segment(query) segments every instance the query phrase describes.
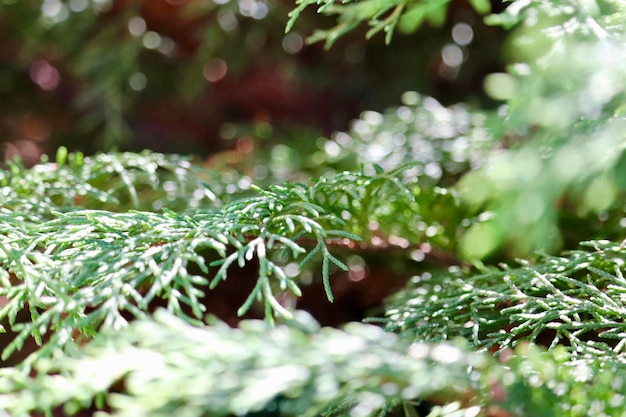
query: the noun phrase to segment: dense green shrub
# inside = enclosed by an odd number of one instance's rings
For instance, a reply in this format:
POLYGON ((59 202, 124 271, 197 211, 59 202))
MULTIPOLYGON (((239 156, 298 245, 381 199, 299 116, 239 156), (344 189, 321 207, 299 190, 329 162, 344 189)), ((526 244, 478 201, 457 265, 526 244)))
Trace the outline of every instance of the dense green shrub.
MULTIPOLYGON (((468 3, 490 23, 511 30, 504 52, 510 62, 506 72, 490 74, 484 80, 486 92, 502 105, 480 108, 476 102, 448 105, 412 91, 403 94, 400 105, 383 112, 366 111, 346 130, 321 139, 266 143, 254 152, 213 169, 175 154, 107 152, 89 156, 59 148, 54 162, 46 159, 28 169, 17 159, 0 172, 0 319, 11 337, 1 353, 7 362, 0 385, 0 415, 27 416, 37 412, 126 416, 285 415, 326 416, 413 415, 426 412, 430 416, 624 416, 624 315, 626 311, 624 181, 624 41, 626 6, 623 1, 516 0, 492 15, 490 3, 476 0, 468 3), (349 322, 341 329, 320 326, 311 315, 299 309, 299 298, 320 281, 330 304, 342 273, 360 282, 384 257, 386 285, 398 274, 406 279, 405 287, 388 298, 384 311, 367 318, 368 324, 349 322), (232 328, 211 315, 207 295, 234 280, 246 291, 242 304, 233 306, 239 317, 260 316, 266 320, 245 319, 232 328)), ((411 33, 423 25, 442 26, 456 2, 371 0, 341 2, 299 1, 288 27, 310 6, 337 18, 337 27, 315 32, 310 39, 332 45, 363 23, 369 25, 368 38, 383 32, 392 49, 394 32, 411 33)), ((261 126, 230 125, 235 131, 257 130, 257 140, 268 136, 261 126)), ((445 53, 464 53, 462 41, 445 53)))

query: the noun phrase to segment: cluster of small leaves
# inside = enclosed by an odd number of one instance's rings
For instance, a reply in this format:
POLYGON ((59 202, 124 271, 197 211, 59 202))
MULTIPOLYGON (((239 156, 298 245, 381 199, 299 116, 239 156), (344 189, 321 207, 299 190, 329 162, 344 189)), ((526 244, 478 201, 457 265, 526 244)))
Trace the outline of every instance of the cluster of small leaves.
MULTIPOLYGON (((445 106, 432 97, 420 94, 414 91, 408 91, 401 95, 401 106, 392 106, 381 112, 368 110, 352 121, 348 130, 334 133, 328 138, 323 138, 306 131, 298 130, 277 133, 285 141, 271 146, 260 143, 254 155, 254 165, 248 159, 233 165, 240 171, 253 171, 251 175, 255 181, 267 181, 268 177, 274 180, 285 181, 305 180, 310 177, 331 176, 338 172, 364 170, 369 174, 374 174, 376 164, 386 171, 399 169, 408 164, 403 171, 404 182, 419 181, 420 186, 449 186, 454 184, 460 175, 482 164, 489 152, 499 145, 496 119, 500 118, 491 111, 480 112, 463 103, 445 106), (263 165, 265 171, 256 168, 263 165), (255 175, 257 170, 263 175, 255 175)), ((259 127, 238 125, 232 127, 234 137, 252 136, 271 141, 259 127)))
POLYGON ((432 97, 422 96, 415 92, 405 92, 402 97, 403 106, 387 109, 383 114, 372 111, 363 112, 360 118, 353 121, 349 131, 335 133, 332 138, 336 145, 325 144, 330 164, 337 163, 357 157, 356 163, 367 166, 378 165, 387 171, 395 169, 409 163, 414 165, 402 172, 407 181, 418 179, 420 186, 431 186, 436 185, 449 186, 455 183, 460 175, 482 164, 489 150, 497 146, 497 138, 489 132, 490 115, 472 111, 465 105, 461 104, 445 107, 432 97))
POLYGON ((386 322, 389 329, 405 334, 408 338, 427 341, 439 341, 459 336, 467 338, 477 348, 502 351, 524 341, 546 345, 551 349, 561 345, 567 346, 575 359, 579 357, 592 357, 623 361, 626 330, 626 281, 622 273, 626 258, 626 249, 621 245, 606 241, 584 243, 591 249, 573 251, 565 257, 544 256, 536 264, 528 263, 517 269, 502 268, 498 270, 489 270, 479 275, 447 274, 432 276, 428 273, 415 278, 415 286, 399 293, 391 300, 386 322))
POLYGON ((348 131, 335 133, 328 139, 295 140, 290 143, 276 145, 269 152, 255 155, 256 163, 268 167, 273 177, 296 182, 306 176, 334 177, 334 183, 346 193, 341 199, 336 192, 331 199, 321 196, 325 208, 330 202, 334 207, 334 213, 341 216, 354 226, 349 230, 368 240, 374 237, 383 239, 386 243, 397 238, 407 242, 402 245, 418 246, 425 242, 455 253, 459 236, 471 225, 478 222, 468 210, 460 204, 456 191, 450 187, 464 174, 483 163, 491 150, 498 146, 498 136, 489 133, 495 114, 470 111, 466 105, 458 104, 446 108, 433 98, 413 92, 407 92, 402 96, 403 106, 389 108, 383 113, 367 111, 354 121, 348 131), (358 182, 359 175, 349 175, 346 171, 372 175, 383 181, 383 171, 389 185, 396 181, 399 192, 384 201, 371 193, 375 182, 367 183, 358 182), (368 197, 364 200, 350 198, 351 194, 359 195, 364 186, 368 197), (365 212, 367 216, 347 217, 347 213, 365 212), (404 186, 413 196, 406 196, 404 186))
POLYGON ((230 184, 232 194, 241 194, 246 191, 237 185, 238 178, 223 178, 221 173, 206 169, 179 155, 167 155, 151 152, 137 153, 109 153, 86 157, 79 153, 68 153, 65 148, 59 148, 55 162, 43 161, 31 168, 25 168, 19 160, 8 162, 8 168, 0 171, 0 207, 20 214, 27 218, 32 215, 33 221, 50 219, 53 211, 64 212, 75 210, 96 208, 109 211, 122 212, 132 209, 141 210, 157 210, 165 208, 179 212, 189 212, 201 208, 220 206, 222 201, 231 198, 225 187, 230 184))
MULTIPOLYGON (((308 38, 309 42, 325 41, 325 48, 330 48, 339 38, 365 23, 370 27, 366 35, 368 39, 379 33, 385 33, 386 43, 390 43, 396 28, 405 33, 411 33, 417 30, 423 23, 427 22, 435 26, 441 26, 445 21, 450 0, 431 0, 427 1, 415 0, 369 0, 354 2, 348 0, 339 3, 334 0, 298 0, 296 8, 289 14, 290 18, 286 31, 291 29, 302 12, 310 6, 318 6, 317 12, 337 17, 338 24, 331 29, 323 30, 316 30, 314 34, 308 38)), ((488 13, 491 9, 489 0, 470 0, 471 5, 480 14, 488 13)))
MULTIPOLYGON (((499 406, 510 413, 504 415, 527 416, 583 417, 592 415, 623 416, 625 403, 626 383, 623 376, 626 369, 623 363, 615 361, 607 361, 603 358, 573 361, 568 353, 562 347, 549 352, 544 352, 533 345, 521 345, 514 351, 515 355, 506 362, 506 370, 499 374, 499 381, 491 375, 487 376, 486 381, 490 382, 491 394, 501 399, 499 406)), ((493 413, 496 417, 503 414, 493 413)))
POLYGON ((534 0, 515 0, 501 13, 492 15, 487 17, 487 21, 495 25, 501 25, 510 29, 521 23, 531 26, 538 24, 538 16, 548 16, 552 18, 549 25, 542 27, 550 33, 559 36, 564 36, 574 33, 584 36, 591 34, 598 36, 605 30, 599 26, 606 26, 610 33, 622 37, 623 33, 619 28, 619 23, 623 22, 625 7, 622 1, 616 0, 598 0, 591 2, 582 2, 574 0, 554 0, 550 1, 534 0), (597 22, 598 26, 593 23, 597 22))
POLYGON ((77 339, 93 336, 101 327, 118 329, 126 325, 128 317, 145 318, 154 299, 166 300, 168 310, 195 323, 202 318, 205 308, 201 301, 206 291, 224 280, 232 265, 242 266, 254 260, 259 265, 256 285, 239 310, 241 316, 257 301, 263 301, 266 316, 270 321, 274 315, 289 317, 290 313, 276 300, 275 291, 290 291, 300 296, 296 278, 284 271, 289 263, 296 262, 301 270, 314 261, 321 262, 322 277, 328 298, 333 299, 330 283, 331 268, 348 268, 331 253, 328 245, 334 241, 347 248, 370 230, 370 223, 385 220, 392 224, 393 213, 400 207, 412 207, 414 196, 398 177, 401 170, 385 172, 378 168, 375 175, 345 172, 329 178, 321 178, 311 185, 288 183, 255 190, 257 194, 222 203, 203 182, 189 177, 193 170, 188 161, 156 154, 110 154, 84 159, 78 154, 66 155, 61 151, 56 164, 43 163, 28 171, 13 163, 12 174, 4 173, 6 203, 0 210, 0 261, 1 295, 7 298, 0 314, 19 335, 3 352, 5 358, 21 346, 30 334, 41 344, 51 330, 51 343, 70 347, 77 339), (208 208, 192 210, 189 204, 179 213, 163 208, 162 213, 134 210, 119 212, 95 209, 98 204, 111 204, 125 198, 129 205, 154 200, 155 190, 168 189, 173 193, 188 193, 191 184, 194 196, 207 198, 211 203, 208 208), (40 212, 33 210, 23 202, 33 193, 42 202, 40 212), (24 309, 30 311, 31 321, 16 324, 17 314, 24 309), (77 198, 82 203, 89 200, 88 209, 76 204, 77 198), (96 186, 105 184, 113 187, 107 191, 96 186))
POLYGON ((11 368, 2 370, 3 383, 0 387, 0 407, 8 417, 24 417, 40 411, 52 414, 54 409, 69 414, 86 409, 102 408, 98 415, 126 417, 185 415, 189 417, 239 415, 269 412, 285 416, 369 416, 393 414, 415 415, 414 404, 426 400, 437 404, 430 416, 555 416, 622 415, 626 388, 622 364, 593 361, 573 362, 562 348, 549 353, 528 345, 519 346, 503 365, 490 357, 448 344, 407 343, 393 334, 372 326, 352 322, 343 329, 322 328, 306 313, 298 312, 293 320, 274 328, 261 321, 243 321, 237 330, 218 322, 208 326, 192 326, 160 309, 153 319, 139 319, 117 333, 106 330, 71 356, 61 354, 52 359, 39 360, 34 364, 38 375, 29 377, 11 368))
POLYGON ((336 133, 323 146, 328 158, 328 165, 353 169, 358 164, 364 167, 366 173, 374 174, 376 167, 388 172, 397 172, 401 180, 413 193, 415 201, 407 204, 406 200, 400 200, 399 205, 387 200, 379 209, 377 215, 371 220, 376 222, 384 235, 408 240, 412 246, 426 242, 430 243, 456 254, 458 239, 468 227, 481 221, 471 218, 471 212, 461 205, 453 186, 462 175, 482 164, 491 150, 496 147, 498 141, 495 135, 489 133, 493 115, 471 111, 463 104, 445 107, 432 97, 422 96, 415 92, 407 92, 402 97, 403 105, 380 113, 372 111, 365 111, 358 120, 354 120, 349 131, 336 133))
POLYGON ((115 416, 164 416, 241 415, 272 408, 281 415, 318 415, 328 409, 371 415, 390 401, 410 400, 440 393, 449 396, 471 390, 471 385, 465 369, 469 364, 479 370, 485 363, 485 358, 462 351, 450 345, 414 346, 414 357, 407 356, 408 346, 393 335, 373 326, 353 323, 340 330, 320 327, 309 315, 300 312, 290 326, 272 327, 262 321, 244 321, 237 330, 217 322, 210 326, 191 326, 161 310, 155 314, 156 319, 137 320, 118 332, 105 331, 82 349, 79 356, 65 356, 37 363, 38 376, 28 380, 12 371, 5 372, 6 379, 0 388, 0 407, 14 417, 26 416, 30 412, 64 404, 66 413, 89 406, 98 396, 100 404, 109 406, 115 416), (124 386, 124 392, 116 392, 115 386, 124 386), (442 391, 453 385, 455 390, 442 391))

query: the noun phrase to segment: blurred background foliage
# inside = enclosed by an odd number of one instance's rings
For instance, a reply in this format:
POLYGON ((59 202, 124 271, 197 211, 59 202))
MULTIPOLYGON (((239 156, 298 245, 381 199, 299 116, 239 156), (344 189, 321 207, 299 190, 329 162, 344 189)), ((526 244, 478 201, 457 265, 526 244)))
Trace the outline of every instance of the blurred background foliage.
POLYGON ((280 141, 292 146, 294 136, 309 141, 347 127, 348 121, 365 109, 380 111, 397 100, 406 89, 437 96, 447 104, 462 98, 466 101, 485 101, 480 81, 486 74, 502 67, 499 48, 504 39, 499 29, 484 25, 467 1, 456 1, 442 10, 451 16, 436 27, 426 25, 414 33, 396 37, 393 49, 385 47, 382 37, 366 42, 361 31, 342 38, 336 48, 324 52, 320 45, 306 46, 305 39, 315 27, 327 25, 329 20, 309 9, 302 13, 294 30, 284 33, 292 3, 281 0, 151 0, 70 0, 0 1, 0 36, 3 46, 0 56, 0 95, 2 99, 0 130, 6 160, 18 154, 31 164, 61 145, 91 153, 98 151, 151 149, 166 152, 192 153, 204 156, 226 148, 247 149, 237 127, 248 124, 252 138, 263 140, 265 149, 280 141), (460 26, 466 33, 460 46, 455 42, 452 28, 460 26), (450 67, 450 47, 456 60, 450 67))

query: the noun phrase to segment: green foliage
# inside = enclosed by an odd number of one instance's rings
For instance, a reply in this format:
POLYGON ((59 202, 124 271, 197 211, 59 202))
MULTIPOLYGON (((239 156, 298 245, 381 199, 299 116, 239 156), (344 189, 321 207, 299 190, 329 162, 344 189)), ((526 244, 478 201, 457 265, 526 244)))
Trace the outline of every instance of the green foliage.
POLYGON ((564 344, 572 355, 572 360, 595 357, 613 360, 622 355, 624 347, 624 296, 626 285, 622 272, 626 251, 622 245, 606 241, 584 243, 591 251, 569 251, 565 257, 544 256, 535 263, 526 262, 522 267, 514 269, 504 266, 500 270, 490 269, 480 274, 448 274, 434 275, 427 273, 414 278, 412 286, 394 296, 387 311, 388 328, 405 335, 409 339, 437 341, 461 336, 471 341, 475 348, 502 351, 528 341, 543 344, 553 348, 564 344))
POLYGON ((187 160, 155 154, 109 154, 88 158, 59 151, 57 164, 44 163, 26 171, 17 162, 4 174, 7 203, 0 213, 5 226, 0 234, 0 263, 3 268, 3 287, 0 292, 10 300, 0 311, 0 318, 6 318, 19 336, 2 352, 5 359, 32 334, 40 345, 43 335, 54 330, 50 343, 62 347, 75 343, 76 332, 90 337, 101 328, 120 328, 126 324, 125 312, 136 318, 144 318, 152 301, 157 297, 166 301, 168 310, 193 322, 203 318, 204 305, 200 301, 206 288, 212 288, 227 277, 227 271, 233 265, 243 266, 254 259, 259 263, 257 283, 238 312, 243 316, 257 299, 263 301, 266 318, 291 315, 276 299, 274 292, 288 290, 299 296, 302 292, 284 268, 295 260, 301 270, 314 259, 321 258, 322 277, 328 298, 331 302, 330 267, 348 268, 327 247, 333 241, 360 240, 359 236, 371 222, 397 210, 398 204, 411 205, 414 197, 393 173, 378 172, 375 176, 348 172, 321 179, 310 186, 294 183, 257 190, 258 195, 240 198, 222 205, 218 197, 198 178, 191 180, 186 176, 193 171, 187 160), (153 204, 157 201, 178 202, 180 195, 163 193, 163 188, 197 196, 179 214, 164 207, 162 213, 132 210, 119 213, 68 205, 79 199, 80 203, 121 204, 116 195, 125 196, 130 204, 153 204), (15 323, 17 313, 25 309, 30 309, 30 323, 15 323), (213 207, 198 208, 199 200, 207 196, 213 207), (108 193, 93 186, 102 180, 111 188, 108 193), (41 205, 31 199, 35 185, 39 189, 41 205), (210 282, 205 276, 211 267, 215 269, 210 282), (168 185, 174 174, 179 182, 168 185))
POLYGON ((520 346, 503 365, 488 356, 448 344, 405 343, 395 336, 376 327, 353 323, 340 330, 320 327, 310 316, 301 312, 288 324, 272 328, 261 321, 244 321, 237 330, 218 322, 208 326, 193 326, 159 310, 153 319, 136 321, 118 332, 105 331, 82 349, 80 355, 59 355, 53 359, 37 361, 38 376, 28 378, 12 369, 3 369, 0 404, 11 417, 29 416, 32 411, 49 411, 60 404, 67 415, 91 405, 108 404, 110 411, 97 413, 102 416, 249 415, 266 410, 284 416, 311 416, 384 415, 393 411, 415 416, 413 406, 419 401, 437 398, 448 405, 435 407, 430 416, 476 416, 497 411, 503 415, 587 416, 589 412, 602 412, 609 416, 621 416, 625 391, 622 364, 593 361, 568 362, 569 355, 561 350, 548 353, 529 345, 520 346))
POLYGON ((549 353, 542 352, 534 346, 525 345, 515 350, 515 354, 506 364, 506 369, 501 371, 499 380, 491 375, 486 378, 490 383, 492 396, 500 398, 502 402, 500 406, 512 415, 579 416, 598 415, 617 416, 623 415, 624 401, 624 382, 622 376, 624 369, 623 363, 600 360, 579 361, 568 364, 568 355, 559 349, 549 353))
MULTIPOLYGON (((502 106, 480 111, 465 103, 443 106, 434 98, 406 92, 402 105, 382 112, 365 111, 349 130, 309 142, 270 145, 238 172, 205 169, 181 157, 157 154, 109 153, 89 157, 59 149, 55 163, 44 161, 28 170, 16 160, 0 173, 0 317, 15 337, 3 352, 5 359, 32 337, 41 346, 17 367, 4 370, 0 393, 0 410, 17 417, 41 411, 70 413, 94 407, 104 416, 233 415, 415 416, 419 403, 431 403, 430 417, 623 415, 626 387, 624 383, 626 264, 624 197, 624 34, 626 9, 622 1, 517 0, 487 21, 511 29, 508 72, 488 75, 484 89, 502 106), (329 300, 333 300, 333 276, 339 271, 354 273, 344 255, 358 257, 364 270, 372 250, 384 256, 388 272, 412 276, 408 285, 388 299, 384 318, 370 318, 385 328, 349 322, 342 330, 321 328, 314 319, 282 302, 286 293, 297 297, 307 290, 304 272, 317 271, 329 300), (235 266, 244 267, 254 284, 238 311, 240 316, 259 307, 265 321, 242 321, 237 329, 205 316, 204 296, 227 279, 235 266), (155 301, 165 308, 152 313, 155 301)), ((363 0, 358 2, 302 1, 296 5, 289 27, 310 4, 319 6, 319 12, 337 16, 338 26, 311 37, 330 44, 365 21, 370 25, 369 37, 379 32, 414 31, 426 21, 439 26, 447 19, 448 1, 363 0)), ((489 13, 489 2, 470 1, 477 13, 489 13)))
MULTIPOLYGON (((0 170, 0 192, 3 199, 2 208, 10 210, 22 216, 35 216, 39 219, 51 219, 53 211, 60 212, 94 208, 116 212, 124 212, 130 209, 143 210, 155 210, 166 208, 185 213, 199 208, 220 205, 217 196, 211 189, 226 195, 225 184, 220 173, 202 169, 185 157, 145 152, 141 154, 126 153, 120 154, 100 154, 94 157, 86 157, 80 153, 67 153, 66 148, 59 148, 55 162, 43 161, 31 169, 26 169, 20 161, 11 161, 7 170, 0 170)), ((242 192, 235 184, 235 191, 242 192)))
MULTIPOLYGON (((345 195, 334 204, 334 213, 345 218, 347 213, 360 212, 367 213, 348 220, 351 231, 367 241, 381 233, 387 241, 389 237, 401 238, 410 247, 425 243, 450 251, 456 256, 458 241, 469 226, 483 221, 459 202, 457 190, 452 187, 464 173, 482 164, 492 150, 498 146, 498 138, 490 133, 497 117, 491 112, 476 112, 461 104, 445 107, 434 98, 407 91, 402 97, 403 106, 389 108, 385 112, 366 111, 353 121, 348 131, 335 133, 328 139, 321 138, 310 142, 295 141, 276 145, 263 154, 256 155, 255 166, 268 167, 272 180, 303 181, 312 176, 331 177, 347 171, 388 178, 397 184, 398 191, 407 188, 413 197, 382 200, 376 195, 373 202, 363 201, 372 206, 372 210, 355 206, 361 204, 359 200, 350 200, 349 196, 357 192, 355 185, 358 177, 343 174, 336 178, 334 188, 341 187, 345 195)), ((268 178, 257 178, 264 184, 268 178)))
POLYGON ((429 347, 416 358, 406 356, 408 347, 391 334, 372 326, 352 323, 344 331, 328 328, 321 329, 311 317, 302 312, 290 327, 280 326, 274 329, 262 322, 246 321, 236 330, 217 322, 209 327, 191 326, 161 311, 155 315, 156 320, 139 320, 115 334, 115 338, 106 337, 98 338, 86 346, 81 357, 64 357, 39 363, 41 374, 31 382, 30 389, 42 393, 39 398, 28 398, 28 391, 19 383, 19 376, 1 388, 3 395, 2 407, 16 417, 26 415, 31 411, 65 403, 66 411, 82 408, 115 384, 122 383, 126 388, 125 393, 111 393, 104 398, 113 408, 113 416, 163 416, 242 415, 270 408, 283 415, 318 415, 328 409, 343 406, 344 412, 352 410, 365 416, 382 408, 387 400, 409 400, 440 392, 454 381, 457 393, 470 388, 469 379, 463 369, 468 364, 481 368, 484 359, 446 345, 429 347), (456 356, 452 359, 443 357, 443 351, 452 351, 456 356), (433 370, 438 374, 437 381, 427 377, 433 370), (108 364, 105 373, 101 368, 102 364, 108 364), (51 384, 59 388, 50 392, 51 384))
MULTIPOLYGON (((338 3, 333 0, 296 0, 297 7, 289 14, 290 18, 285 31, 290 31, 301 13, 310 6, 319 6, 317 12, 337 17, 338 24, 329 30, 317 30, 307 39, 309 43, 324 41, 327 49, 331 47, 338 39, 365 22, 370 27, 366 34, 366 38, 370 38, 381 32, 385 33, 385 40, 388 45, 397 27, 403 33, 414 33, 425 21, 435 26, 441 26, 445 20, 450 0, 412 0, 367 0, 355 2, 345 1, 338 3)), ((489 0, 471 0, 470 2, 475 11, 481 14, 487 13, 492 9, 489 0)))
POLYGON ((623 151, 623 123, 622 110, 625 104, 623 58, 625 53, 623 32, 625 11, 623 2, 615 1, 584 2, 572 1, 544 2, 517 2, 510 5, 503 14, 491 17, 491 22, 509 25, 518 24, 510 43, 515 47, 509 74, 493 74, 485 80, 486 89, 497 99, 507 99, 507 107, 503 111, 503 130, 513 139, 514 147, 491 154, 481 168, 467 175, 458 187, 466 203, 498 213, 493 220, 472 231, 463 245, 469 257, 485 257, 505 241, 516 255, 526 255, 539 247, 552 251, 561 246, 561 234, 558 229, 559 207, 564 200, 576 205, 575 214, 580 217, 611 212, 610 216, 620 216, 623 210, 617 196, 624 192, 622 159, 623 151))
POLYGON ((338 164, 345 169, 355 170, 358 165, 378 165, 385 170, 392 170, 410 163, 411 167, 403 172, 406 181, 416 181, 424 190, 435 185, 449 187, 457 181, 459 176, 474 167, 481 165, 489 150, 497 146, 498 141, 489 131, 494 115, 469 110, 467 105, 459 104, 445 107, 432 97, 422 96, 415 92, 405 92, 402 97, 403 106, 389 108, 383 114, 372 111, 363 112, 360 118, 353 121, 349 131, 334 133, 331 142, 324 143, 329 165, 338 164))

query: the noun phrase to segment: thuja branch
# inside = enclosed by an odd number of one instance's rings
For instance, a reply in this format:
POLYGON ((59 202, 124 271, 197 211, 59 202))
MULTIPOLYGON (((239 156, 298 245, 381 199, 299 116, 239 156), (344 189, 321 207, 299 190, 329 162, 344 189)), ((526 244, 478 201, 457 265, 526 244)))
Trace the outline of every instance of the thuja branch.
MULTIPOLYGON (((132 209, 143 210, 157 210, 163 207, 182 212, 221 205, 220 198, 224 192, 225 185, 221 173, 192 164, 188 158, 178 155, 166 155, 152 152, 134 153, 109 153, 86 157, 79 153, 68 153, 64 148, 60 148, 55 162, 51 162, 44 158, 40 163, 27 170, 19 160, 9 162, 6 170, 0 170, 0 207, 11 210, 33 220, 50 219, 52 211, 70 211, 80 209, 100 209, 109 211, 122 212, 132 209)), ((237 186, 230 185, 238 191, 242 191, 237 186)))
POLYGON ((525 341, 543 344, 553 349, 561 345, 567 346, 574 358, 586 357, 609 358, 623 360, 626 347, 624 340, 626 308, 623 295, 626 291, 626 280, 623 275, 623 266, 626 261, 626 249, 618 243, 606 241, 583 242, 590 250, 571 251, 566 257, 544 256, 537 264, 526 263, 520 268, 492 269, 473 276, 451 275, 437 276, 425 275, 414 280, 415 288, 408 289, 395 296, 388 309, 386 322, 389 328, 419 340, 437 341, 461 336, 471 340, 475 347, 496 350, 504 350, 525 341))
POLYGON ((360 174, 343 173, 329 179, 322 179, 313 185, 287 184, 258 191, 260 195, 237 200, 222 207, 184 215, 168 210, 158 213, 139 211, 117 213, 101 210, 71 210, 63 212, 52 212, 38 224, 24 219, 10 209, 2 208, 2 231, 0 235, 0 271, 6 274, 0 294, 10 300, 0 311, 0 319, 8 318, 9 324, 19 335, 3 352, 4 358, 20 347, 30 334, 40 343, 51 330, 54 343, 62 347, 71 345, 78 339, 89 337, 102 327, 118 329, 126 325, 128 314, 136 318, 145 318, 151 302, 157 298, 165 300, 169 311, 197 325, 206 310, 201 301, 206 291, 226 278, 232 264, 243 266, 254 259, 258 262, 257 283, 238 313, 243 315, 257 299, 264 305, 266 317, 270 322, 275 315, 289 317, 291 313, 277 302, 275 291, 290 291, 297 295, 301 293, 296 280, 284 271, 284 265, 296 261, 302 269, 316 257, 320 257, 325 288, 331 301, 330 270, 332 264, 346 270, 342 261, 332 254, 327 242, 337 238, 360 240, 351 230, 362 230, 363 226, 351 223, 352 213, 361 213, 364 184, 377 189, 376 198, 391 200, 390 193, 397 194, 398 183, 360 174), (32 321, 18 325, 14 323, 19 310, 30 311, 32 321), (303 239, 316 243, 307 249, 298 242, 303 239), (219 259, 209 263, 204 255, 208 252, 219 259))
POLYGON ((593 360, 570 363, 568 354, 562 351, 542 352, 536 347, 520 346, 504 364, 490 357, 447 344, 409 343, 374 326, 351 322, 342 329, 322 328, 307 313, 297 312, 294 320, 274 328, 260 321, 243 321, 237 330, 216 322, 211 326, 192 326, 162 311, 157 311, 153 318, 139 319, 117 333, 107 329, 73 355, 64 354, 35 363, 36 376, 28 377, 13 368, 3 369, 0 390, 0 405, 15 417, 27 417, 39 411, 69 414, 98 404, 107 406, 111 415, 122 417, 171 416, 174 409, 177 415, 202 416, 247 415, 279 410, 280 415, 297 416, 383 415, 392 408, 414 416, 413 403, 426 400, 446 407, 435 407, 431 415, 499 417, 529 415, 571 416, 573 408, 580 415, 594 415, 594 410, 605 410, 607 416, 622 416, 626 385, 622 383, 624 364, 593 360), (183 387, 172 391, 171 386, 183 387))

